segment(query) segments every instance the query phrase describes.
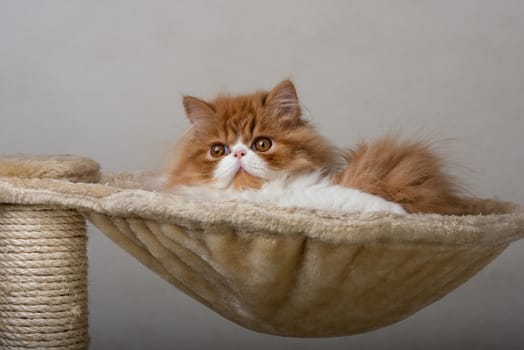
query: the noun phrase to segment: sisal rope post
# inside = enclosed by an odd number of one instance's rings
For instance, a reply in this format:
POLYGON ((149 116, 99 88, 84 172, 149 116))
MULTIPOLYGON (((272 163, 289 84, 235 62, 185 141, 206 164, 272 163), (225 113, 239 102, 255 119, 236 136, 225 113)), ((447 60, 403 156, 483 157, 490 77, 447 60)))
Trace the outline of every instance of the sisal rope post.
POLYGON ((9 205, 0 205, 0 349, 12 350, 17 349, 88 349, 87 247, 87 237, 85 219, 73 210, 39 206, 9 205))

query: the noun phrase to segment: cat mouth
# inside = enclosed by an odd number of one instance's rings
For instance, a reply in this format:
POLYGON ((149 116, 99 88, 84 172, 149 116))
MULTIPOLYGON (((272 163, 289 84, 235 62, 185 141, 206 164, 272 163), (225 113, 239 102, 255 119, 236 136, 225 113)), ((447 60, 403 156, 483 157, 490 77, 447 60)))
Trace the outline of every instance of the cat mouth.
POLYGON ((240 174, 244 174, 251 175, 249 171, 246 168, 244 164, 243 165, 241 161, 239 162, 238 163, 238 168, 235 174, 235 176, 239 175, 240 174))
POLYGON ((236 178, 249 177, 256 177, 253 175, 248 171, 242 167, 239 167, 239 168, 235 174, 233 178, 236 179, 236 178))
POLYGON ((237 190, 243 190, 251 188, 255 189, 259 189, 262 185, 262 179, 259 178, 251 174, 246 170, 244 168, 240 167, 237 171, 235 175, 231 184, 232 187, 237 190))

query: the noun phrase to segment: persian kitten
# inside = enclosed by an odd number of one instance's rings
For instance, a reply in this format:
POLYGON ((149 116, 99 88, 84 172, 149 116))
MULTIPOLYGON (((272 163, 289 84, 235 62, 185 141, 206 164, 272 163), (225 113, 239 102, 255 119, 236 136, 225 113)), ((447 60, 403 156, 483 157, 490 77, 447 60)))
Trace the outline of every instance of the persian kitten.
POLYGON ((403 142, 393 137, 386 137, 375 142, 359 145, 354 150, 344 151, 332 145, 302 116, 296 91, 291 81, 285 79, 270 91, 260 91, 253 94, 236 96, 220 96, 208 102, 194 97, 184 96, 183 104, 191 126, 178 142, 173 162, 168 173, 166 187, 172 191, 197 196, 210 200, 242 199, 290 207, 302 207, 349 212, 353 211, 367 212, 382 211, 398 213, 421 213, 459 214, 461 210, 454 183, 442 170, 442 160, 434 154, 429 145, 419 142, 403 142))

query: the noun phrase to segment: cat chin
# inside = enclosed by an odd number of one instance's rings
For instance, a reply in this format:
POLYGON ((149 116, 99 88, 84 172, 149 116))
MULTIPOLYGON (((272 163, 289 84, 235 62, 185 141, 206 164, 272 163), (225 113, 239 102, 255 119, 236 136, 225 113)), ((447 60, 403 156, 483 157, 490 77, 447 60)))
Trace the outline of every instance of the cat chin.
POLYGON ((231 187, 236 190, 256 189, 260 189, 264 182, 264 180, 251 174, 245 170, 241 168, 237 173, 234 178, 231 184, 231 187))
POLYGON ((218 179, 214 179, 209 185, 209 187, 219 190, 225 190, 229 189, 236 190, 240 191, 248 189, 260 189, 264 183, 265 180, 252 174, 241 167, 233 176, 228 179, 224 177, 218 179))

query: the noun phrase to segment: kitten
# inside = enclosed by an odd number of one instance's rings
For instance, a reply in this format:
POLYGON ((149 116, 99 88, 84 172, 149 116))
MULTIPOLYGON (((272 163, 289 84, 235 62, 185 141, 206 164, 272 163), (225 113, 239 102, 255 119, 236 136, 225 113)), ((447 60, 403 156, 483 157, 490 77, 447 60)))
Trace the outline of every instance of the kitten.
POLYGON ((384 211, 397 213, 418 212, 455 213, 447 208, 454 197, 454 185, 440 170, 441 161, 423 143, 402 143, 392 138, 387 138, 368 145, 360 145, 355 151, 343 152, 331 144, 307 121, 302 118, 298 99, 294 85, 288 80, 284 80, 270 91, 260 91, 250 95, 230 96, 220 96, 209 102, 193 97, 185 96, 182 102, 191 125, 177 145, 173 164, 169 171, 166 186, 170 190, 212 200, 242 199, 290 207, 303 207, 347 212, 356 211, 365 212, 384 211))

